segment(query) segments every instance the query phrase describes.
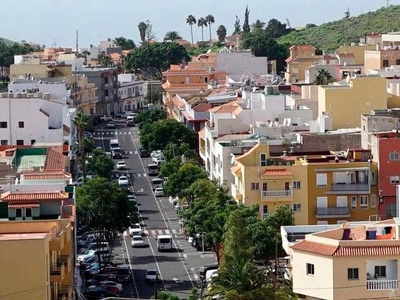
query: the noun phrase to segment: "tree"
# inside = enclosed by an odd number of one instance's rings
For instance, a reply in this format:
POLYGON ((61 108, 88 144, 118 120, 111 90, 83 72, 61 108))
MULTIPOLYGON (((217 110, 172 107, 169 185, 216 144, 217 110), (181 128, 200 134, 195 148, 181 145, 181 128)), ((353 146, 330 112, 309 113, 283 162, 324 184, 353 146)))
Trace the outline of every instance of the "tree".
POLYGON ((100 64, 105 67, 113 67, 114 65, 112 60, 110 56, 105 54, 103 51, 102 53, 98 55, 98 59, 100 64))
POLYGON ((151 110, 148 110, 142 111, 136 116, 136 120, 138 123, 140 128, 144 127, 147 124, 151 125, 151 124, 156 122, 167 118, 167 116, 164 110, 160 109, 155 109, 151 110))
POLYGON ((325 69, 322 69, 318 70, 318 75, 317 75, 314 83, 317 85, 326 85, 332 81, 332 77, 330 73, 326 70, 325 69))
POLYGON ((140 34, 140 38, 143 45, 146 41, 146 36, 147 24, 145 22, 140 22, 138 25, 139 32, 140 34))
POLYGON ((84 58, 84 64, 87 65, 87 59, 90 54, 91 54, 88 50, 84 50, 82 51, 82 55, 84 58))
POLYGON ((220 25, 217 30, 218 41, 221 43, 223 43, 225 40, 227 34, 227 30, 225 26, 224 25, 220 25))
POLYGON ((127 39, 124 37, 116 37, 115 40, 116 45, 122 47, 122 50, 130 50, 136 48, 136 46, 133 40, 129 39, 127 39))
POLYGON ((189 15, 186 20, 186 23, 189 24, 191 31, 191 42, 193 46, 193 30, 192 28, 195 23, 196 25, 196 19, 193 15, 189 15))
POLYGON ((199 26, 197 27, 201 27, 202 33, 202 42, 204 42, 204 36, 203 31, 204 27, 207 27, 207 21, 203 18, 199 18, 198 21, 197 25, 199 26))
POLYGON ((246 34, 250 32, 249 18, 249 14, 250 12, 248 8, 248 6, 246 6, 245 15, 244 21, 242 29, 243 29, 243 33, 246 34))
POLYGON ((141 132, 140 141, 144 148, 150 151, 161 149, 165 149, 168 144, 171 143, 177 144, 183 141, 188 144, 190 148, 194 149, 197 148, 198 140, 194 131, 188 128, 175 120, 171 119, 164 119, 159 121, 142 127, 141 132))
POLYGON ((265 26, 265 22, 260 21, 262 20, 257 19, 255 23, 252 24, 252 31, 259 31, 263 30, 265 26))
POLYGON ((172 174, 177 173, 182 163, 181 158, 179 157, 174 157, 171 159, 167 159, 166 162, 161 165, 160 170, 160 176, 164 178, 167 177, 171 176, 172 174))
POLYGON ((93 150, 92 157, 88 158, 88 169, 97 175, 106 178, 111 178, 111 175, 114 168, 114 163, 112 159, 108 157, 104 151, 98 149, 94 149, 96 150, 93 150))
POLYGON ((37 49, 27 44, 22 44, 13 42, 7 43, 2 39, 0 39, 0 67, 8 67, 12 64, 14 63, 14 55, 18 55, 25 54, 32 52, 39 49, 37 49))
POLYGON ((77 131, 78 135, 78 139, 79 159, 81 168, 83 173, 83 177, 87 176, 86 175, 86 158, 85 153, 84 134, 83 136, 84 129, 90 121, 90 117, 86 115, 81 111, 79 111, 73 121, 73 123, 77 131))
POLYGON ((267 34, 270 38, 276 39, 290 32, 290 29, 287 29, 286 26, 288 26, 284 23, 279 22, 277 19, 270 19, 265 30, 267 34))
POLYGON ((167 71, 171 64, 178 64, 190 61, 190 58, 187 53, 186 49, 182 46, 175 43, 167 43, 163 42, 163 43, 146 44, 131 52, 127 55, 124 61, 126 71, 127 70, 135 70, 139 68, 144 72, 148 73, 151 77, 162 80, 163 76, 162 72, 167 71))
POLYGON ((209 38, 210 44, 212 40, 211 33, 211 23, 212 25, 215 21, 214 16, 210 14, 205 17, 205 21, 207 22, 209 28, 210 40, 209 38))
POLYGON ((177 31, 170 31, 165 34, 164 41, 169 41, 174 42, 174 41, 182 39, 182 38, 177 31))
POLYGON ((239 34, 241 33, 241 29, 240 20, 236 14, 236 17, 234 25, 234 29, 233 34, 239 34))
POLYGON ((149 42, 155 38, 155 33, 154 35, 152 23, 148 20, 146 22, 146 37, 147 43, 151 43, 149 42))
POLYGON ((180 140, 177 144, 172 142, 168 143, 165 148, 164 151, 164 155, 167 160, 169 160, 175 157, 179 157, 182 161, 182 157, 183 157, 187 160, 191 159, 195 159, 197 156, 196 151, 191 148, 189 144, 180 140))

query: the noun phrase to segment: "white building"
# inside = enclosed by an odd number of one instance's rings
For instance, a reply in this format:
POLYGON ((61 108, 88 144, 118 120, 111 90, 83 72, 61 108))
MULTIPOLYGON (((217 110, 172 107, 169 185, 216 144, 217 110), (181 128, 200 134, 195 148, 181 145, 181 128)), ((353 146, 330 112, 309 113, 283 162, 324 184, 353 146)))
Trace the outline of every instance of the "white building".
POLYGON ((71 144, 71 119, 66 119, 72 117, 71 111, 65 104, 51 100, 51 93, 18 93, 4 93, 0 94, 0 145, 32 145, 36 143, 44 144, 49 143, 62 145, 65 142, 71 144))
POLYGON ((119 74, 118 77, 118 110, 121 114, 121 112, 129 111, 142 108, 144 104, 144 80, 139 80, 137 76, 133 74, 119 74))
POLYGON ((59 54, 56 62, 60 64, 71 65, 72 71, 81 71, 84 69, 84 65, 85 59, 83 58, 77 58, 75 53, 70 53, 72 54, 59 54))

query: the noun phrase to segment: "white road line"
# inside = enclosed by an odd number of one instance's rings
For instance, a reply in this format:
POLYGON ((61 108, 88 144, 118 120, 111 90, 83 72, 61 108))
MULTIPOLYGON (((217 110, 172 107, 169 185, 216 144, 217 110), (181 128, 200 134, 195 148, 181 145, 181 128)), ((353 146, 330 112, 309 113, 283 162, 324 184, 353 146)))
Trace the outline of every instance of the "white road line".
POLYGON ((170 232, 167 228, 165 231, 166 236, 167 235, 171 234, 170 233, 170 232))
POLYGON ((162 230, 158 230, 158 234, 161 235, 163 234, 163 231, 162 230))
MULTIPOLYGON (((127 258, 128 262, 131 272, 132 280, 134 289, 136 294, 136 298, 140 299, 139 298, 139 292, 136 283, 133 271, 133 268, 131 262, 130 255, 127 255, 127 258)), ((125 249, 126 253, 130 253, 129 252, 125 237, 124 239, 123 237, 125 249)))
POLYGON ((156 231, 155 230, 151 230, 152 235, 155 236, 156 235, 156 231))
POLYGON ((173 234, 177 234, 177 233, 176 229, 172 229, 173 234))

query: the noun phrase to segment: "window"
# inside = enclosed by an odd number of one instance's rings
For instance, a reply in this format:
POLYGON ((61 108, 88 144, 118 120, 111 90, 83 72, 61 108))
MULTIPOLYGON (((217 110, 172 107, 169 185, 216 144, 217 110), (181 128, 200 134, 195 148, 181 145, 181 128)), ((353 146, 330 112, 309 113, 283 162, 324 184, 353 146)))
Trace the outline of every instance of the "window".
POLYGON ((0 122, 0 128, 7 128, 7 122, 0 122))
POLYGON ((316 183, 317 187, 326 187, 327 185, 327 174, 316 174, 316 183))
POLYGON ((24 128, 24 122, 23 121, 19 121, 18 124, 19 129, 20 128, 24 128))
POLYGON ((25 216, 28 217, 32 217, 32 209, 30 208, 26 208, 25 211, 25 216))
POLYGON ((293 212, 301 212, 301 204, 293 204, 293 212))
POLYGON ((347 196, 337 196, 336 201, 336 206, 339 207, 343 207, 347 208, 348 207, 347 196))
POLYGON ((357 197, 355 196, 351 196, 351 207, 352 209, 356 209, 357 207, 357 197))
POLYGON ((109 96, 109 92, 110 91, 106 90, 105 89, 104 94, 106 97, 109 96))
POLYGON ((299 181, 294 181, 293 184, 293 189, 301 189, 301 182, 299 181))
POLYGON ((397 214, 396 209, 396 204, 390 204, 386 205, 386 216, 389 217, 396 217, 397 214))
POLYGON ((259 183, 251 183, 251 190, 259 190, 259 183))
POLYGON ((32 145, 36 143, 36 140, 32 139, 34 140, 31 140, 31 145, 32 145))
POLYGON ((265 153, 261 153, 260 156, 260 165, 263 166, 267 166, 267 157, 265 153))
POLYGON ((375 194, 371 194, 371 208, 375 208, 376 206, 376 195, 375 194))
POLYGON ((360 208, 363 209, 367 209, 368 207, 368 197, 367 195, 364 195, 360 196, 360 208))
POLYGON ((24 145, 24 141, 22 140, 18 140, 16 141, 17 145, 24 145))
POLYGON ((390 176, 390 184, 399 184, 400 182, 400 177, 398 176, 390 176))
POLYGON ((314 265, 314 264, 307 263, 306 265, 307 271, 307 275, 313 275, 315 274, 314 265))
POLYGON ((21 208, 17 208, 16 211, 16 216, 17 218, 21 218, 22 216, 22 209, 21 208))
POLYGON ((374 171, 372 171, 371 174, 371 184, 374 185, 376 184, 376 175, 374 171))
POLYGON ((267 191, 268 189, 268 184, 265 182, 263 182, 262 185, 262 189, 263 191, 267 191))
POLYGON ((399 152, 390 152, 389 155, 389 160, 394 161, 394 160, 398 160, 400 159, 399 154, 399 152))
POLYGON ((346 269, 348 270, 348 276, 347 274, 348 280, 358 280, 359 278, 359 272, 358 268, 350 268, 346 269))
POLYGON ((8 145, 8 140, 1 140, 0 144, 3 145, 8 145))
POLYGON ((266 219, 265 218, 268 214, 268 205, 263 205, 262 208, 262 219, 266 219))
POLYGON ((383 67, 389 67, 389 63, 388 60, 383 60, 383 67))
POLYGON ((386 266, 375 266, 375 276, 377 276, 379 278, 386 277, 386 266))
POLYGON ((400 65, 400 59, 396 59, 396 65, 400 65))

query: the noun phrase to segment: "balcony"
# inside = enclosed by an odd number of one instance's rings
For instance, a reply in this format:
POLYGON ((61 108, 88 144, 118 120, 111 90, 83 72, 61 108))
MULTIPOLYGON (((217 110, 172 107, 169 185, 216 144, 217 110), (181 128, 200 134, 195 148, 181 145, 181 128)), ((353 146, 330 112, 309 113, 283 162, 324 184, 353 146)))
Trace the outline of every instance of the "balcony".
POLYGON ((70 255, 62 255, 58 257, 57 261, 57 265, 62 265, 63 263, 66 267, 66 272, 69 273, 72 269, 72 260, 70 255))
POLYGON ((65 232, 61 230, 61 231, 56 228, 53 228, 50 233, 50 244, 49 246, 51 251, 58 251, 63 249, 64 247, 64 243, 66 238, 64 237, 65 233, 65 232))
POLYGON ((243 189, 238 187, 234 184, 232 182, 231 187, 231 191, 232 197, 233 197, 239 202, 241 202, 243 198, 243 189))
POLYGON ((293 199, 293 190, 291 189, 287 190, 269 190, 261 191, 261 201, 271 200, 278 201, 292 201, 293 199))
POLYGON ((369 185, 366 183, 335 183, 331 185, 331 190, 326 192, 326 194, 344 194, 351 193, 360 194, 364 193, 369 192, 369 185))
POLYGON ((63 263, 60 264, 56 263, 58 264, 53 264, 50 271, 50 281, 53 282, 61 282, 64 280, 66 272, 66 265, 63 263))
POLYGON ((316 217, 319 218, 327 218, 346 217, 350 217, 349 208, 347 207, 317 207, 316 210, 316 217))
POLYGON ((382 290, 398 290, 398 280, 367 280, 367 290, 373 291, 382 290))

